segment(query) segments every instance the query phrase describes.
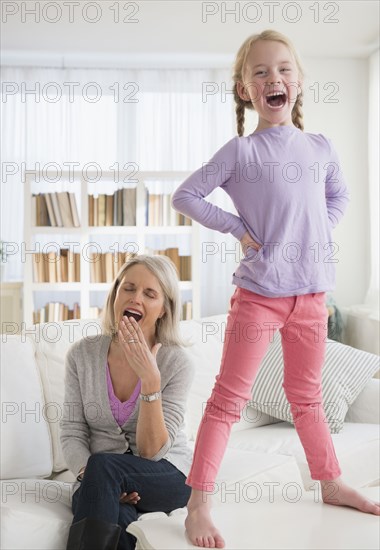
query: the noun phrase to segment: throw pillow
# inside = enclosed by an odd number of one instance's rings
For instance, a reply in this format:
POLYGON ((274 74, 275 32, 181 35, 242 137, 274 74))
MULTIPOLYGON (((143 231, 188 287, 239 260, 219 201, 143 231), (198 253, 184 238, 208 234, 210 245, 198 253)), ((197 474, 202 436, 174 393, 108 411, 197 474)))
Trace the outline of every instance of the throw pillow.
MULTIPOLYGON (((379 357, 374 355, 331 340, 327 338, 325 362, 322 372, 322 383, 323 405, 331 433, 338 433, 342 430, 345 417, 349 407, 361 392, 368 381, 379 370, 379 357)), ((262 362, 253 386, 251 407, 277 418, 294 424, 289 403, 286 398, 282 385, 283 381, 283 358, 280 333, 277 331, 262 362)))

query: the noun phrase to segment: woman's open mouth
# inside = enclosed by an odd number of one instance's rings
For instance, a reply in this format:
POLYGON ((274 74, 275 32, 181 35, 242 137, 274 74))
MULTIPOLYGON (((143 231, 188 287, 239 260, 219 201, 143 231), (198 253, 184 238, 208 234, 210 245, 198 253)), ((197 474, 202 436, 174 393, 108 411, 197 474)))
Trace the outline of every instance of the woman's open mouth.
POLYGON ((283 92, 271 92, 265 96, 266 102, 269 107, 273 109, 281 109, 286 103, 287 97, 285 93, 283 92))
POLYGON ((123 311, 123 316, 132 317, 138 322, 142 319, 142 314, 134 310, 127 309, 123 311))

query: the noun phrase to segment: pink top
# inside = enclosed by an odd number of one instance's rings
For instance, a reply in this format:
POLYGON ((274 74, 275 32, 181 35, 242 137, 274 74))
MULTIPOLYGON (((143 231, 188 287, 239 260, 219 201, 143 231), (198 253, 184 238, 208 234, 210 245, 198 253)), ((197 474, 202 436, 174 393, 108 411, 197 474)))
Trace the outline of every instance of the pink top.
POLYGON ((124 425, 132 413, 134 409, 140 392, 141 386, 141 380, 139 380, 131 396, 127 401, 123 402, 118 399, 115 395, 113 386, 110 374, 108 361, 106 364, 107 380, 107 386, 110 406, 114 417, 116 421, 120 426, 124 425))

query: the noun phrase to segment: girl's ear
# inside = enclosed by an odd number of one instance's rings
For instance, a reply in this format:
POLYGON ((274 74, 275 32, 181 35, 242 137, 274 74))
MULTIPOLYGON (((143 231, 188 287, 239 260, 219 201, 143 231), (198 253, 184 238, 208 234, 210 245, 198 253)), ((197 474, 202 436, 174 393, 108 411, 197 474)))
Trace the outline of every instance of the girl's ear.
POLYGON ((242 82, 238 81, 237 80, 236 86, 237 92, 240 98, 245 101, 250 101, 250 98, 242 82))

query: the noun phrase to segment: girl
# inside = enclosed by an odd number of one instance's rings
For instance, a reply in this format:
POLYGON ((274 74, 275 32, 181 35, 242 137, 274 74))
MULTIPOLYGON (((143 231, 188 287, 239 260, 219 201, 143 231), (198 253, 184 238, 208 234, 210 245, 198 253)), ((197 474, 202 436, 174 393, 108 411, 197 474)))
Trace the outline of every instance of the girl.
POLYGON ((325 503, 351 506, 365 512, 380 515, 380 505, 370 501, 343 483, 322 403, 321 378, 327 332, 327 309, 325 305, 325 293, 335 287, 335 249, 331 233, 342 217, 348 202, 348 193, 332 143, 322 135, 303 133, 302 106, 303 72, 295 49, 286 37, 274 31, 268 30, 245 40, 238 53, 235 64, 234 83, 238 135, 221 148, 208 163, 191 175, 174 194, 172 203, 174 208, 209 228, 233 235, 241 243, 244 256, 233 276, 233 282, 237 287, 231 299, 220 371, 199 428, 191 470, 186 481, 192 488, 185 525, 191 542, 197 546, 222 548, 225 542, 211 521, 209 500, 202 491, 211 491, 223 456, 233 422, 239 421, 236 404, 240 411, 251 397, 251 390, 261 361, 269 345, 274 327, 280 329, 284 361, 284 389, 298 434, 305 451, 312 478, 321 481, 322 498, 325 503), (218 185, 231 196, 239 216, 228 213, 203 199, 218 185), (245 107, 258 112, 258 126, 250 136, 243 137, 245 107), (244 338, 244 328, 254 324, 260 327, 261 339, 244 338))

